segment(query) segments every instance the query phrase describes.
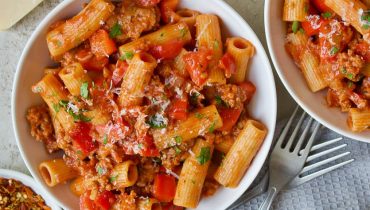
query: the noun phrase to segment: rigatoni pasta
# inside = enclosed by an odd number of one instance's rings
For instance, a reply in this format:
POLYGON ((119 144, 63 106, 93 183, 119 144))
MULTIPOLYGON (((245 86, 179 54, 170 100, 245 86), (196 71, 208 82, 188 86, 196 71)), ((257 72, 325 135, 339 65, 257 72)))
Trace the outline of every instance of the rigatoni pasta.
POLYGON ((308 13, 309 5, 309 0, 285 0, 284 3, 283 16, 283 20, 286 21, 303 21, 305 20, 308 13))
POLYGON ((348 113, 349 113, 347 122, 350 128, 354 131, 360 132, 370 128, 370 109, 366 109, 362 110, 357 108, 351 108, 348 113))
POLYGON ((266 127, 258 121, 248 120, 245 126, 238 136, 235 142, 226 155, 222 162, 222 163, 215 173, 214 177, 218 182, 224 186, 229 187, 235 188, 237 186, 251 162, 254 157, 262 144, 267 132, 266 127))
MULTIPOLYGON (((213 14, 205 14, 185 8, 176 9, 177 2, 161 2, 161 7, 154 1, 144 1, 126 0, 118 3, 105 0, 91 0, 80 13, 64 22, 57 23, 46 36, 51 57, 58 62, 55 67, 44 70, 44 76, 32 88, 33 92, 39 94, 46 104, 33 107, 27 112, 27 119, 31 125, 31 135, 44 142, 49 153, 59 152, 55 156, 62 155, 62 158, 40 162, 39 172, 50 187, 67 182, 72 193, 79 197, 81 209, 124 209, 157 210, 187 207, 196 208, 202 197, 214 194, 220 185, 213 177, 217 169, 221 170, 220 161, 222 154, 230 153, 236 145, 241 145, 244 141, 236 137, 243 128, 244 119, 252 119, 245 110, 256 89, 252 82, 246 80, 248 76, 248 63, 253 59, 254 48, 251 42, 241 37, 222 37, 219 17, 213 14)), ((257 151, 258 147, 250 147, 251 153, 247 158, 244 154, 239 157, 249 163, 257 151)), ((261 145, 263 139, 261 135, 258 141, 261 145)))

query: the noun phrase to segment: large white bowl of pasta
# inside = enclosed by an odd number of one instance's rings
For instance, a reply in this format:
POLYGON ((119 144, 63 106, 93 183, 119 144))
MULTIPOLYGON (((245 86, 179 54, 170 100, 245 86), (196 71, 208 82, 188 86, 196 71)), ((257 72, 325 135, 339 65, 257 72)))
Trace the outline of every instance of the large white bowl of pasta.
POLYGON ((29 170, 39 184, 65 209, 179 209, 183 207, 201 209, 225 209, 247 190, 259 172, 271 148, 276 118, 276 94, 273 76, 267 56, 258 38, 245 21, 231 8, 221 0, 206 1, 188 0, 180 2, 176 9, 176 1, 162 0, 157 7, 158 1, 125 1, 121 4, 103 0, 67 0, 58 5, 39 25, 29 40, 21 57, 15 78, 12 101, 13 124, 18 146, 29 170))
POLYGON ((265 25, 267 41, 272 60, 280 78, 291 95, 306 111, 323 125, 340 134, 359 141, 370 142, 370 96, 368 92, 370 85, 369 61, 370 57, 369 22, 369 1, 333 0, 318 1, 314 0, 304 1, 270 0, 265 3, 265 25))

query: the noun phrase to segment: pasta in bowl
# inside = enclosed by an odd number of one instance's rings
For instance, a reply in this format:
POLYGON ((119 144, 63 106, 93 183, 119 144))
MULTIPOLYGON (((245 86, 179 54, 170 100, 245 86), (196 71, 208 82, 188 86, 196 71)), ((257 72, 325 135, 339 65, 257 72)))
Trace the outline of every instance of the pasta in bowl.
POLYGON ((127 1, 116 3, 104 0, 91 0, 81 9, 82 1, 68 1, 61 4, 51 16, 47 17, 33 36, 21 60, 16 78, 13 105, 15 130, 21 152, 32 174, 56 199, 62 207, 69 209, 88 209, 92 208, 115 209, 162 209, 180 207, 203 209, 224 209, 239 197, 251 183, 259 171, 267 155, 271 144, 276 115, 276 99, 273 78, 267 58, 256 36, 241 18, 222 1, 214 1, 215 8, 208 8, 205 2, 185 1, 176 7, 172 1, 149 1, 127 1), (34 142, 24 142, 23 138, 31 136, 27 132, 45 145, 46 149, 34 142), (36 46, 45 56, 29 62, 35 55, 36 46), (26 104, 19 104, 23 91, 29 92, 26 104), (26 68, 36 69, 31 74, 26 68), (29 122, 25 122, 25 111, 29 122), (24 81, 21 87, 17 81, 24 81))
POLYGON ((300 1, 281 0, 267 2, 265 9, 267 40, 273 61, 280 77, 290 93, 303 108, 325 126, 341 134, 357 140, 368 141, 370 137, 369 105, 370 99, 368 92, 369 88, 369 61, 370 43, 369 36, 370 32, 369 25, 369 1, 352 0, 324 1, 308 0, 300 1))

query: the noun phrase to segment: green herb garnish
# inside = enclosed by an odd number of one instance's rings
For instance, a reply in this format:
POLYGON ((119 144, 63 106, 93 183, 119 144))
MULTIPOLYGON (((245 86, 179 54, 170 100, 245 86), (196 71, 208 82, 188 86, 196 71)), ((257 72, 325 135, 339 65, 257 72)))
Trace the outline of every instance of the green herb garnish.
POLYGON ((183 143, 182 142, 182 137, 180 136, 175 136, 174 138, 176 143, 179 144, 183 143))
POLYGON ((186 28, 182 28, 181 30, 180 28, 180 33, 181 37, 185 37, 185 36, 187 33, 188 32, 186 28))
POLYGON ((295 33, 299 30, 300 26, 300 23, 298 21, 294 21, 292 24, 292 29, 293 33, 295 33))
POLYGON ((118 175, 114 176, 109 177, 109 179, 110 183, 111 183, 115 182, 118 176, 118 175))
POLYGON ((105 168, 101 167, 102 166, 97 166, 97 168, 96 169, 98 174, 101 175, 105 174, 106 171, 105 168))
POLYGON ((128 51, 130 52, 125 52, 120 58, 120 60, 131 60, 133 58, 134 54, 132 51, 128 51))
POLYGON ((60 110, 60 105, 58 104, 53 104, 53 108, 56 113, 58 113, 60 110))
POLYGON ((167 124, 163 116, 157 113, 157 114, 150 116, 147 122, 148 125, 152 128, 166 128, 167 126, 167 124))
POLYGON ((108 136, 106 133, 103 138, 103 143, 105 146, 108 142, 108 136))
POLYGON ((118 22, 110 29, 110 33, 109 34, 111 38, 114 38, 120 35, 122 35, 121 26, 118 22))
POLYGON ((199 155, 197 158, 197 160, 199 163, 199 164, 203 165, 208 161, 210 160, 211 156, 210 147, 202 147, 199 155))
POLYGON ((180 154, 182 152, 181 148, 180 150, 177 146, 172 147, 175 149, 176 154, 180 154))
POLYGON ((334 55, 338 53, 339 51, 339 49, 335 46, 334 45, 330 51, 330 55, 334 55))
POLYGON ((322 16, 327 19, 331 17, 332 17, 332 13, 328 12, 324 12, 326 13, 322 13, 322 16))
POLYGON ((197 112, 196 114, 195 112, 195 117, 199 119, 201 119, 205 116, 202 114, 197 112))
POLYGON ((80 88, 80 94, 83 98, 88 99, 89 95, 88 84, 88 82, 83 82, 80 88))

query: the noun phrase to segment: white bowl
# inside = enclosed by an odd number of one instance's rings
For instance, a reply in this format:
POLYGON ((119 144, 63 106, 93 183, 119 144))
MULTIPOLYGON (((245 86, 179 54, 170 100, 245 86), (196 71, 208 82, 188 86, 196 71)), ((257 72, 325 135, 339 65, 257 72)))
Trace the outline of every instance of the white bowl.
POLYGON ((265 5, 264 15, 266 36, 268 47, 273 63, 280 78, 288 91, 298 104, 309 114, 323 125, 336 132, 344 136, 357 140, 366 142, 370 142, 370 131, 358 133, 351 131, 346 122, 347 120, 348 113, 341 113, 340 109, 328 107, 326 103, 326 90, 315 93, 311 92, 306 84, 306 82, 301 72, 294 62, 290 55, 286 51, 284 46, 285 42, 286 29, 286 25, 282 19, 282 13, 284 0, 266 0, 265 5))
MULTIPOLYGON (((38 26, 28 42, 23 52, 19 62, 14 82, 12 100, 12 114, 15 134, 20 151, 25 162, 28 168, 39 184, 57 201, 59 205, 66 209, 78 209, 78 198, 71 193, 68 185, 61 185, 50 189, 43 181, 37 169, 39 163, 52 157, 46 153, 42 144, 34 141, 30 135, 29 126, 25 118, 26 110, 31 106, 42 102, 41 98, 37 95, 31 92, 31 86, 41 79, 43 74, 42 69, 46 66, 53 64, 50 58, 45 39, 45 35, 49 25, 58 20, 72 16, 78 13, 81 9, 82 4, 86 0, 66 0, 56 7, 38 26)), ((197 209, 224 209, 234 202, 250 185, 260 170, 268 154, 272 142, 276 119, 276 92, 274 80, 271 67, 265 51, 256 35, 246 22, 229 6, 221 0, 206 1, 192 0, 183 0, 181 7, 185 7, 195 9, 205 13, 214 13, 218 15, 222 21, 223 31, 227 31, 230 34, 247 38, 253 43, 256 49, 256 53, 251 62, 249 79, 257 86, 257 91, 249 107, 250 112, 253 117, 263 122, 267 127, 269 131, 267 136, 263 144, 248 171, 237 188, 233 189, 228 189, 222 188, 213 196, 202 200, 197 209)), ((59 156, 62 154, 57 154, 53 156, 59 156)))
POLYGON ((12 179, 19 181, 25 185, 31 188, 34 192, 42 197, 47 205, 53 209, 51 210, 60 210, 60 207, 57 206, 54 201, 51 197, 41 186, 36 183, 34 179, 33 179, 29 176, 19 172, 11 170, 4 169, 0 169, 0 176, 1 178, 12 179))

